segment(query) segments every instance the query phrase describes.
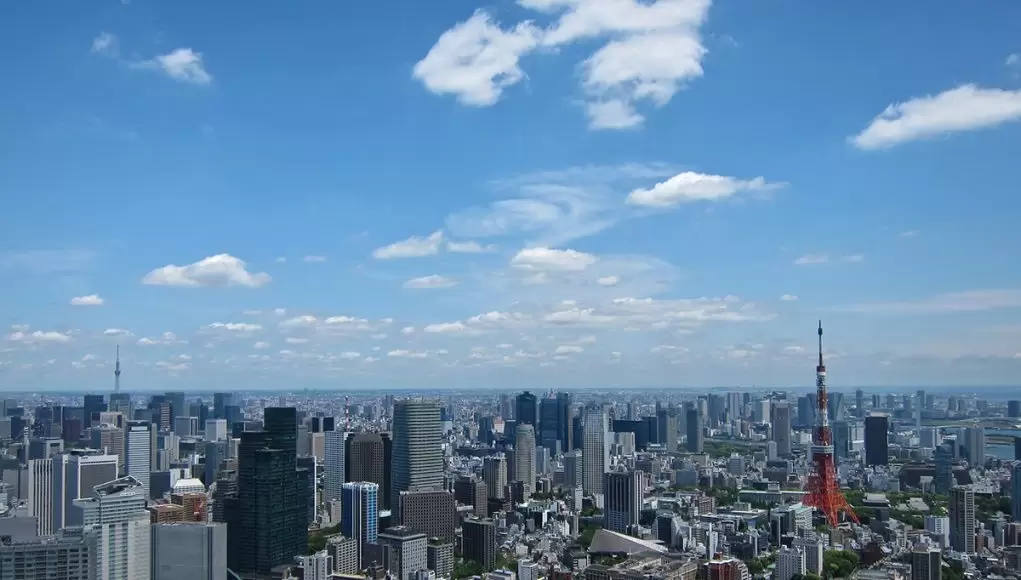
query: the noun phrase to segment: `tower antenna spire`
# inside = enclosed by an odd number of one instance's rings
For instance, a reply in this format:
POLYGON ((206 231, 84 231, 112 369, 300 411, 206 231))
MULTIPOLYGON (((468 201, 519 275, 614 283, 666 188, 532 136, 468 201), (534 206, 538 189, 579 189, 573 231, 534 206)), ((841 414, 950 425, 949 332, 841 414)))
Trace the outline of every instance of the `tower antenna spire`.
POLYGON ((116 354, 114 374, 115 379, 114 388, 114 393, 119 393, 120 385, 120 378, 121 372, 119 354, 119 344, 116 347, 116 354))
POLYGON ((818 327, 818 354, 819 360, 818 365, 820 368, 824 368, 823 357, 823 346, 822 342, 823 334, 823 330, 821 320, 819 320, 818 327))

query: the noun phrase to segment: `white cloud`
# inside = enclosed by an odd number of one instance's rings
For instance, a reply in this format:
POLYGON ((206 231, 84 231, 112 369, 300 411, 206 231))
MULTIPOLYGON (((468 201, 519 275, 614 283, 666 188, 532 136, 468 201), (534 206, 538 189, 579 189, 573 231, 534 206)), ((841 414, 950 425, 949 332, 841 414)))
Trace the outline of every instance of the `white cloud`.
POLYGON ((497 250, 496 246, 491 244, 487 245, 482 245, 473 240, 458 242, 448 241, 446 245, 447 251, 454 253, 487 253, 497 250))
POLYGON ((409 289, 437 289, 453 287, 459 283, 455 280, 441 275, 431 275, 422 277, 410 279, 403 284, 403 287, 409 289))
POLYGON ((279 325, 282 328, 294 328, 315 326, 318 320, 315 316, 309 315, 302 315, 293 317, 280 322, 279 325))
POLYGON ((643 119, 635 110, 636 102, 644 101, 658 107, 667 103, 686 81, 700 77, 703 73, 701 61, 706 52, 699 35, 699 29, 708 14, 710 0, 661 0, 646 3, 633 0, 594 1, 586 0, 519 0, 518 5, 556 17, 552 25, 541 30, 527 20, 510 29, 502 29, 483 11, 478 11, 468 20, 458 24, 443 34, 424 59, 416 65, 415 76, 436 94, 453 94, 465 105, 490 106, 500 99, 503 89, 525 78, 518 62, 524 55, 541 48, 548 54, 557 54, 559 48, 586 40, 607 37, 611 39, 582 64, 584 89, 589 101, 588 109, 591 128, 625 128, 639 125, 643 119))
POLYGON ((917 237, 919 233, 917 230, 906 230, 908 231, 899 232, 898 237, 907 238, 917 237))
POLYGON ((241 313, 246 316, 260 316, 264 313, 260 310, 245 310, 241 313))
POLYGON ((1021 53, 1012 53, 1006 58, 1005 62, 1005 66, 1012 67, 1021 66, 1021 53))
POLYGON ((1021 90, 1007 90, 992 88, 982 88, 972 84, 965 84, 938 94, 915 98, 905 102, 892 104, 873 120, 867 128, 849 140, 859 149, 870 150, 884 149, 906 142, 959 132, 989 128, 1008 122, 1021 120, 1021 90))
POLYGON ((402 328, 401 333, 405 335, 407 335, 414 334, 416 330, 415 327, 411 326, 406 326, 402 328))
POLYGON ((151 59, 139 62, 131 63, 132 68, 159 70, 175 80, 192 84, 205 85, 210 84, 214 78, 205 70, 202 55, 189 48, 178 48, 169 53, 157 56, 151 59))
POLYGON ((95 294, 76 297, 73 297, 70 302, 71 305, 80 306, 98 306, 104 304, 106 300, 95 294))
POLYGON ((262 326, 258 324, 244 323, 231 323, 213 322, 205 327, 212 330, 225 330, 240 333, 249 333, 261 330, 262 326))
POLYGON ((540 32, 532 23, 524 22, 511 29, 504 30, 483 11, 476 11, 469 19, 456 25, 443 33, 425 57, 414 66, 413 76, 424 84, 428 90, 436 94, 452 94, 463 104, 471 106, 490 106, 499 100, 504 89, 517 83, 525 76, 519 65, 519 59, 538 45, 540 32))
POLYGON ((784 351, 788 353, 799 354, 803 353, 807 350, 804 347, 796 345, 790 345, 784 347, 784 351))
POLYGON ((457 321, 458 322, 446 323, 438 323, 426 325, 423 329, 424 332, 429 333, 458 333, 467 331, 468 327, 464 323, 457 321))
POLYGON ((347 351, 339 354, 337 357, 346 360, 351 360, 359 358, 361 355, 360 353, 351 351, 347 351))
POLYGON ((409 238, 377 249, 373 251, 373 256, 378 259, 386 259, 420 257, 434 255, 439 252, 443 238, 443 231, 439 230, 426 237, 414 236, 409 238))
POLYGON ((101 32, 97 37, 92 40, 91 51, 93 53, 105 55, 115 55, 118 49, 116 36, 107 32, 101 32))
POLYGON ((511 259, 511 267, 529 270, 572 271, 581 271, 596 263, 599 259, 594 255, 570 249, 561 250, 544 247, 524 248, 511 259))
POLYGON ((314 255, 308 255, 303 258, 303 261, 307 263, 319 263, 324 262, 328 259, 324 256, 314 255))
POLYGON ((780 297, 780 301, 791 302, 799 300, 799 296, 789 294, 785 294, 780 297))
POLYGON ((676 175, 665 181, 657 184, 649 189, 635 189, 628 196, 627 201, 632 204, 653 207, 672 207, 685 203, 699 201, 713 201, 728 198, 738 193, 749 191, 767 191, 784 186, 780 183, 769 183, 762 177, 745 180, 725 176, 704 174, 687 171, 676 175))
POLYGON ((62 343, 71 342, 73 339, 69 333, 64 333, 56 331, 38 331, 28 332, 26 327, 24 330, 17 330, 11 333, 7 337, 8 341, 30 344, 39 343, 62 343))
POLYGON ((842 256, 841 260, 845 262, 852 263, 859 263, 865 261, 865 256, 862 254, 854 254, 850 255, 842 256))
POLYGON ((1021 308, 1021 289, 991 289, 944 293, 916 300, 869 303, 841 306, 833 309, 843 312, 909 314, 927 314, 983 311, 997 309, 1021 308))
POLYGON ((258 341, 254 343, 253 348, 261 350, 270 348, 271 344, 269 342, 263 341, 258 341))
POLYGON ((608 287, 615 286, 620 282, 619 276, 613 275, 598 278, 597 282, 600 286, 604 286, 608 287))
POLYGON ((218 287, 241 286, 255 288, 263 286, 272 280, 268 273, 250 273, 245 262, 228 254, 218 254, 184 266, 168 265, 149 272, 142 280, 142 284, 187 287, 218 287))
POLYGON ((278 257, 273 260, 277 263, 285 263, 287 262, 287 258, 285 257, 278 257))
POLYGON ((831 260, 827 254, 807 254, 799 257, 794 261, 794 265, 812 265, 828 263, 831 260))
POLYGON ((290 337, 286 337, 284 341, 288 344, 305 344, 309 342, 309 338, 290 337))
POLYGON ((163 345, 179 343, 183 343, 187 341, 179 340, 175 334, 175 333, 168 331, 163 333, 160 337, 146 337, 140 338, 137 342, 137 344, 142 346, 163 345))
POLYGON ((422 351, 414 351, 402 349, 395 350, 392 350, 387 353, 387 357, 402 358, 413 358, 420 359, 429 357, 429 353, 422 351))
POLYGON ((574 354, 584 352, 584 348, 580 346, 574 345, 559 345, 555 350, 555 354, 574 354))
POLYGON ((128 337, 133 336, 131 332, 127 330, 118 328, 111 328, 104 330, 103 335, 110 337, 128 337))

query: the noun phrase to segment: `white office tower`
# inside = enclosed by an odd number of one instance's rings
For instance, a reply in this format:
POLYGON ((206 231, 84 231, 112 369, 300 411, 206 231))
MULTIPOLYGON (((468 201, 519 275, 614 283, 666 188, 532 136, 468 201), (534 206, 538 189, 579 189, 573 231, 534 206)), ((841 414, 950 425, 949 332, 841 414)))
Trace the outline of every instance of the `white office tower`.
POLYGON ((603 476, 610 466, 610 450, 612 441, 609 430, 608 417, 604 409, 600 408, 589 408, 586 412, 583 433, 583 446, 584 452, 582 457, 583 473, 583 487, 586 493, 593 494, 603 494, 603 476))
POLYGON ((945 547, 949 547, 950 529, 950 518, 947 516, 925 516, 925 531, 939 538, 941 546, 945 547))
POLYGON ((224 419, 207 419, 205 423, 205 430, 204 439, 207 441, 212 441, 227 440, 227 421, 224 419))
POLYGON ((29 515, 37 518, 37 535, 46 536, 54 534, 53 523, 53 470, 54 462, 49 459, 33 459, 28 462, 27 479, 27 500, 29 515))
POLYGON ((189 522, 184 523, 152 524, 151 529, 151 580, 221 580, 227 577, 227 528, 225 523, 207 523, 189 522))
POLYGON ((525 500, 527 500, 535 489, 536 471, 535 467, 536 451, 535 431, 533 425, 523 424, 516 427, 514 459, 515 463, 515 479, 523 483, 525 500))
POLYGON ((153 470, 151 465, 152 451, 152 423, 145 421, 128 421, 125 425, 125 474, 133 477, 141 482, 148 498, 150 486, 150 474, 153 470))
POLYGON ((518 561, 517 576, 518 580, 538 580, 539 576, 539 568, 537 563, 529 559, 522 559, 518 561))
POLYGON ((814 574, 821 577, 823 570, 823 558, 825 547, 825 542, 817 538, 811 537, 800 537, 795 539, 794 544, 794 548, 800 548, 804 551, 805 555, 806 574, 814 574))
POLYGON ((975 532, 976 524, 975 493, 971 488, 963 487, 955 487, 950 490, 949 514, 950 524, 950 543, 952 550, 973 555, 976 551, 975 532))
POLYGON ((639 524, 643 495, 642 472, 638 471, 629 472, 616 472, 604 474, 605 527, 609 530, 620 533, 628 533, 630 527, 639 524))
POLYGON ((333 566, 332 557, 326 549, 310 555, 304 556, 296 556, 295 559, 302 571, 302 580, 329 580, 333 566))
POLYGON ((345 431, 327 431, 324 435, 324 484, 323 501, 337 500, 341 498, 343 485, 345 481, 345 431))
POLYGON ((53 531, 72 525, 81 525, 81 521, 76 519, 81 513, 72 509, 74 500, 83 497, 91 497, 94 487, 117 478, 119 464, 117 455, 109 455, 97 450, 72 450, 64 454, 55 455, 51 458, 53 483, 52 510, 53 515, 52 526, 53 531))
POLYGON ((807 572, 806 559, 804 551, 799 547, 791 548, 783 545, 777 554, 776 563, 776 570, 774 580, 790 580, 795 576, 805 576, 807 572))
POLYGON ((500 453, 493 456, 485 457, 483 463, 483 479, 487 486, 487 494, 489 498, 504 499, 505 495, 505 488, 507 484, 507 460, 504 454, 500 453))
POLYGON ((89 536, 91 554, 97 555, 90 563, 93 578, 97 580, 151 580, 151 554, 150 517, 146 507, 146 495, 140 482, 131 475, 96 486, 91 497, 74 500, 74 509, 80 512, 83 529, 89 536))

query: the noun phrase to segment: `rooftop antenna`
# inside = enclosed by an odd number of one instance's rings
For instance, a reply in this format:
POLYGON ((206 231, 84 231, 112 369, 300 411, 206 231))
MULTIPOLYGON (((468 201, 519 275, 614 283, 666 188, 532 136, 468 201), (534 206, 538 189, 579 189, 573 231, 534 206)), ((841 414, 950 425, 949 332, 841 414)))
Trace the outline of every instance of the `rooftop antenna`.
POLYGON ((114 393, 119 393, 120 385, 120 378, 121 372, 119 354, 119 344, 116 347, 116 355, 114 375, 115 379, 114 389, 114 393))

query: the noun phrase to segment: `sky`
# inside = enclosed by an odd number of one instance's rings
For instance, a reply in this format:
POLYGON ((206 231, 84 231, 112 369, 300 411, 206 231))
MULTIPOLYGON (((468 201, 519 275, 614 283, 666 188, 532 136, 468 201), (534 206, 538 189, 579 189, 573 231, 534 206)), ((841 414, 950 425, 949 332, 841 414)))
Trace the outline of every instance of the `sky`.
POLYGON ((822 319, 831 386, 1021 385, 1021 2, 917 2, 769 0, 526 0, 489 2, 234 2, 131 0, 33 0, 0 6, 0 390, 112 389, 115 348, 120 347, 123 390, 465 388, 797 387, 813 384, 818 320, 822 319))

